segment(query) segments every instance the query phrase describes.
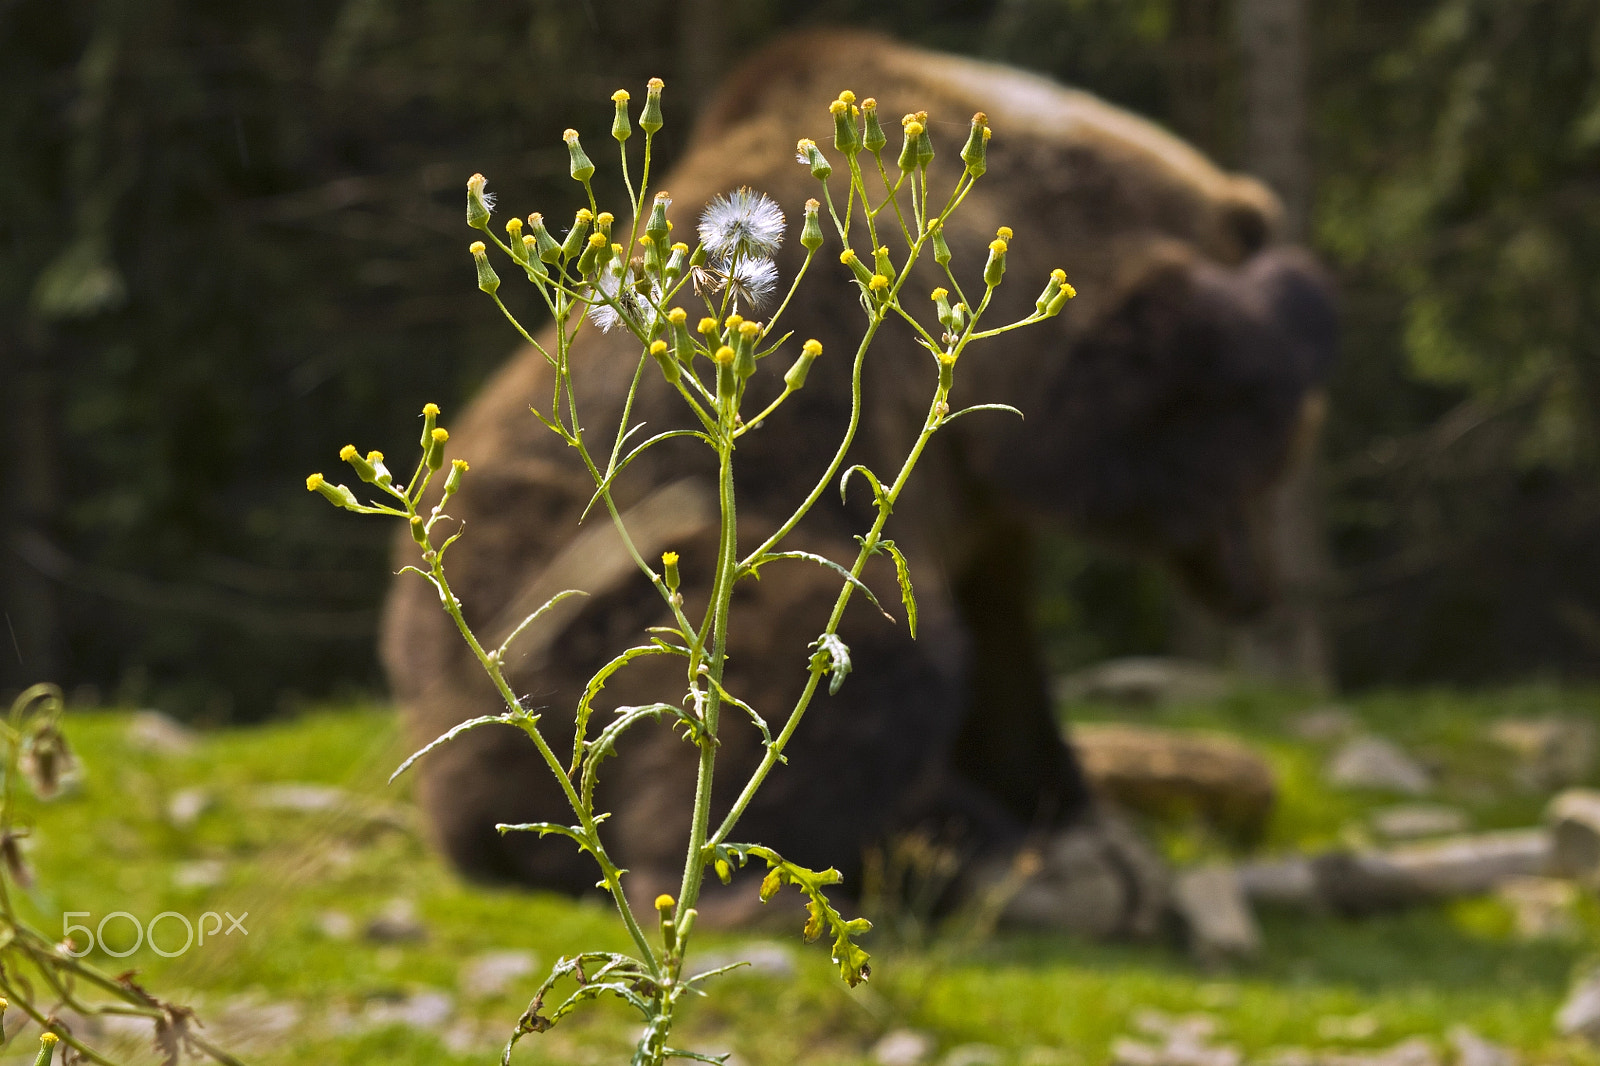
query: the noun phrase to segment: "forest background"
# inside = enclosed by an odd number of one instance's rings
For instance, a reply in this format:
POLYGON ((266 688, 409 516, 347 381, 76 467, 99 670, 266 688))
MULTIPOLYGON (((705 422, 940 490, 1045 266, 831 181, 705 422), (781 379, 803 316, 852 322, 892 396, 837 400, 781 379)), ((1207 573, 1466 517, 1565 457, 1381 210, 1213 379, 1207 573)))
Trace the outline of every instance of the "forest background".
MULTIPOLYGON (((592 101, 660 74, 679 116, 703 105, 719 78, 767 38, 802 24, 860 25, 909 41, 1033 69, 1152 117, 1233 168, 1249 162, 1250 8, 1293 12, 1305 46, 1284 76, 1303 87, 1306 174, 1290 198, 1310 242, 1339 277, 1345 335, 1317 480, 1330 563, 1320 592, 1333 673, 1342 688, 1600 675, 1600 0, 756 0, 726 5, 710 0, 240 0, 0 0, 0 530, 0 691, 51 678, 74 687, 78 701, 152 705, 206 721, 255 720, 312 699, 376 690, 375 612, 387 581, 387 530, 306 501, 303 480, 349 440, 380 440, 428 399, 456 411, 511 349, 499 317, 484 314, 462 252, 461 183, 475 170, 527 203, 567 190, 567 154, 552 134, 571 124, 599 143, 611 116, 592 101)), ((1159 569, 1064 539, 1046 545, 1040 618, 1060 670, 1114 655, 1168 651, 1181 636, 1183 612, 1159 569)))

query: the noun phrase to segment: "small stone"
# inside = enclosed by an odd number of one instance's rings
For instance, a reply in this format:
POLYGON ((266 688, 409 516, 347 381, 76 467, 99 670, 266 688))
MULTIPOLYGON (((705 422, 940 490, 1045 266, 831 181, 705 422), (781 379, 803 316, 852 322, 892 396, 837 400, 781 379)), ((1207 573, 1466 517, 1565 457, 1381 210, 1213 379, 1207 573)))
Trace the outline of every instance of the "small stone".
POLYGON ((1571 941, 1577 939, 1581 933, 1576 910, 1579 899, 1578 887, 1572 881, 1538 876, 1520 876, 1505 880, 1496 888, 1500 899, 1511 909, 1517 934, 1523 940, 1553 939, 1571 941))
POLYGON ((1371 1039, 1378 1032, 1379 1026, 1378 1018, 1368 1012, 1349 1016, 1325 1016, 1317 1020, 1316 1029, 1318 1037, 1325 1040, 1341 1040, 1362 1041, 1371 1039))
POLYGON ((1423 795, 1431 789, 1431 780, 1426 770, 1391 741, 1371 735, 1353 738, 1342 746, 1331 759, 1327 773, 1330 782, 1337 786, 1398 792, 1413 795, 1423 795))
POLYGON ((379 943, 390 944, 425 940, 427 933, 426 928, 417 917, 414 902, 404 899, 396 899, 389 902, 382 913, 367 924, 365 931, 366 938, 379 943))
POLYGON ((1302 740, 1314 742, 1327 742, 1342 739, 1355 733, 1361 725, 1355 715, 1345 706, 1329 705, 1309 710, 1291 720, 1289 727, 1290 734, 1302 740))
POLYGON ((1306 856, 1292 856, 1287 858, 1265 860, 1242 864, 1236 872, 1247 900, 1287 906, 1310 907, 1318 905, 1319 899, 1315 862, 1306 856))
POLYGON ((1551 873, 1591 884, 1600 881, 1600 791, 1589 789, 1568 789, 1554 798, 1546 808, 1545 821, 1551 827, 1552 841, 1551 873))
POLYGON ((1448 1038, 1456 1052, 1455 1066, 1517 1066, 1518 1058, 1515 1052, 1483 1038, 1465 1025, 1456 1025, 1449 1031, 1448 1038))
POLYGON ((1114 1039, 1110 1049, 1112 1066, 1164 1066, 1163 1049, 1158 1046, 1134 1040, 1125 1036, 1114 1039))
POLYGON ((504 1044, 504 1027, 497 1027, 489 1023, 468 1019, 460 1019, 442 1035, 441 1040, 447 1050, 458 1057, 483 1056, 504 1044))
POLYGON ((1004 1050, 994 1045, 982 1043, 965 1043, 952 1048, 941 1058, 941 1066, 998 1066, 1006 1058, 1004 1050))
POLYGON ((1527 791, 1542 791, 1560 788, 1580 783, 1588 777, 1594 765, 1596 753, 1596 730, 1592 722, 1574 717, 1555 715, 1535 718, 1502 718, 1491 725, 1489 732, 1490 739, 1511 753, 1518 761, 1512 772, 1513 779, 1527 791))
POLYGON ((213 797, 208 789, 201 787, 193 787, 177 791, 169 797, 166 807, 166 815, 170 824, 177 828, 185 830, 193 827, 200 817, 213 804, 213 797))
POLYGON ((701 973, 740 963, 746 963, 730 972, 729 976, 748 975, 780 980, 790 980, 798 973, 793 951, 781 943, 770 941, 753 941, 728 949, 709 952, 702 956, 690 956, 693 972, 701 973))
POLYGON ((451 1020, 454 1003, 448 994, 437 990, 424 990, 396 999, 380 999, 369 1002, 363 1012, 363 1022, 370 1027, 397 1025, 420 1030, 438 1030, 451 1020))
POLYGON ((1215 668, 1202 663, 1163 657, 1127 657, 1108 661, 1058 679, 1055 688, 1056 698, 1065 702, 1101 701, 1141 706, 1178 702, 1202 702, 1214 700, 1226 694, 1231 686, 1228 676, 1215 668))
POLYGON ((1191 951, 1202 961, 1255 956, 1261 945, 1260 934, 1240 880, 1232 867, 1224 865, 1211 865, 1182 872, 1176 879, 1173 892, 1174 905, 1186 923, 1191 951))
POLYGON ((145 710, 134 713, 126 730, 126 742, 135 749, 161 755, 187 755, 197 747, 198 739, 194 732, 165 713, 155 710, 145 710))
POLYGON ((1563 1035, 1579 1035, 1594 1043, 1600 1043, 1600 971, 1592 971, 1576 982, 1570 991, 1568 997, 1558 1011, 1555 1020, 1558 1031, 1563 1035))
POLYGON ((316 921, 318 931, 324 936, 330 939, 343 941, 352 939, 356 933, 356 923, 348 913, 337 910, 327 910, 318 915, 316 921))
POLYGON ((481 999, 497 997, 507 992, 513 983, 534 973, 537 959, 530 950, 504 950, 486 953, 469 959, 462 967, 460 981, 462 993, 470 998, 481 999))
POLYGON ((227 876, 227 868, 223 862, 215 860, 199 860, 175 865, 172 876, 172 883, 175 888, 189 890, 213 888, 223 883, 227 876))
POLYGON ((1465 812, 1457 808, 1434 804, 1400 804, 1376 810, 1371 817, 1373 828, 1377 835, 1392 840, 1405 840, 1461 833, 1469 828, 1469 819, 1465 812))
POLYGON ((307 813, 314 813, 336 809, 347 800, 348 793, 336 787, 301 783, 287 783, 265 786, 256 790, 255 797, 256 805, 267 809, 307 813))
POLYGON ((919 1031, 907 1029, 892 1030, 875 1043, 869 1055, 876 1066, 919 1066, 931 1058, 935 1049, 935 1044, 931 1036, 919 1031))
POLYGON ((1370 1057, 1372 1066, 1440 1066, 1440 1058, 1437 1050, 1432 1042, 1424 1037, 1416 1036, 1403 1041, 1370 1057))
POLYGON ((248 993, 229 999, 213 1021, 220 1034, 225 1034, 230 1044, 250 1044, 281 1037, 295 1029, 302 1022, 303 1010, 299 1004, 291 1001, 270 1001, 262 999, 259 994, 248 993))

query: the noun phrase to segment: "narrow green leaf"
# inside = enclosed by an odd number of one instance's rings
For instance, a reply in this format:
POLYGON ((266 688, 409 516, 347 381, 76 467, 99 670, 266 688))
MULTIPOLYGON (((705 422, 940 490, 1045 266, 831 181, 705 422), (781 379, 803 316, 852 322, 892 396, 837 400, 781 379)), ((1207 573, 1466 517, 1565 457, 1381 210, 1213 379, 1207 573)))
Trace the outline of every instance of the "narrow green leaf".
POLYGON ((918 614, 917 605, 906 558, 892 540, 882 540, 879 545, 890 554, 895 564, 897 579, 901 590, 902 602, 906 611, 909 632, 912 639, 916 638, 918 614))

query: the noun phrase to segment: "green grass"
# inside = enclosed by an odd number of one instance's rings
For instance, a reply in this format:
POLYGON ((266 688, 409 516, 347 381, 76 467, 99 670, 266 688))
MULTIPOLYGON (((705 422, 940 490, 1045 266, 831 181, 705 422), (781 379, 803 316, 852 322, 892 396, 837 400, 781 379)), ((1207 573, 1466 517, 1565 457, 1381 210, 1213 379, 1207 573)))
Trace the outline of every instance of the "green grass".
MULTIPOLYGON (((218 1037, 234 1039, 252 1063, 489 1063, 539 977, 516 982, 505 994, 473 1002, 459 994, 463 960, 492 950, 529 949, 544 969, 564 951, 625 946, 612 914, 599 904, 464 885, 429 852, 406 786, 383 783, 403 752, 389 712, 351 707, 266 727, 209 732, 192 754, 162 755, 130 748, 124 713, 72 713, 66 726, 88 769, 80 789, 50 804, 29 807, 39 884, 23 905, 40 927, 55 934, 65 911, 128 912, 146 921, 161 911, 247 913, 248 936, 215 937, 170 960, 144 947, 124 960, 95 955, 108 970, 138 967, 147 986, 181 1001, 196 1001, 218 1037), (372 1005, 426 989, 454 996, 454 1020, 440 1031, 354 1025, 372 1005), (261 787, 286 782, 334 785, 358 797, 339 812, 269 810, 258 802, 261 787), (422 942, 378 945, 358 932, 396 898, 412 902, 428 934, 422 942), (165 812, 175 792, 206 788, 213 802, 190 828, 175 828, 165 812), (293 1004, 299 1020, 276 1033, 240 1027, 250 1005, 293 1004), (359 931, 345 940, 323 930, 335 910, 359 931), (196 869, 221 876, 215 884, 191 884, 196 869)), ((1295 914, 1263 914, 1266 949, 1260 960, 1226 970, 1198 969, 1173 945, 1091 945, 1058 936, 1003 934, 974 947, 948 942, 917 950, 878 943, 871 985, 844 989, 822 946, 799 942, 799 904, 782 896, 771 905, 792 907, 794 922, 757 935, 706 934, 704 950, 733 951, 748 939, 784 940, 798 963, 793 978, 732 973, 689 1015, 679 1046, 734 1052, 744 1064, 862 1063, 874 1039, 905 1025, 931 1033, 943 1050, 972 1041, 997 1046, 1005 1063, 1099 1065, 1140 1009, 1213 1013, 1222 1039, 1239 1044, 1248 1059, 1281 1045, 1383 1046, 1417 1034, 1439 1040, 1456 1023, 1524 1051, 1531 1062, 1598 1061, 1587 1049, 1554 1036, 1550 1020, 1600 928, 1593 906, 1583 916, 1590 935, 1583 943, 1518 942, 1503 906, 1489 898, 1359 921, 1295 914), (1376 1027, 1369 1038, 1347 1042, 1317 1036, 1320 1019, 1368 1014, 1376 1027)), ((1429 764, 1440 781, 1436 798, 1465 808, 1479 828, 1531 824, 1546 798, 1517 788, 1484 731, 1498 715, 1563 712, 1600 718, 1600 692, 1528 688, 1478 695, 1432 692, 1373 695, 1349 705, 1368 727, 1397 739, 1429 764)), ((1333 792, 1320 779, 1327 746, 1293 739, 1282 723, 1305 702, 1256 691, 1206 705, 1134 713, 1085 706, 1076 716, 1229 730, 1265 750, 1281 774, 1282 793, 1265 848, 1317 847, 1362 836, 1366 813, 1395 797, 1333 792)), ((517 1062, 613 1063, 627 1057, 634 1020, 608 1004, 520 1044, 517 1062)), ((1164 843, 1175 856, 1201 854, 1221 848, 1197 829, 1166 829, 1164 843)), ((112 922, 114 948, 130 940, 128 925, 112 922)), ((161 928, 164 946, 183 938, 171 920, 161 928)))

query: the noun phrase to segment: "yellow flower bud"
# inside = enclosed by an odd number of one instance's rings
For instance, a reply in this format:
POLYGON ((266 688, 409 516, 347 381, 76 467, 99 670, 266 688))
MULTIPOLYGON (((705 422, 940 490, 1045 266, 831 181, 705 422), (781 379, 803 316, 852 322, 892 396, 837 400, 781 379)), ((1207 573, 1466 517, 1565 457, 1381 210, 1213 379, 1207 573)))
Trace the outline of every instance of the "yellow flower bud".
POLYGON ((821 228, 819 215, 820 203, 815 198, 806 200, 803 227, 800 243, 809 252, 815 252, 824 242, 824 236, 821 228))
POLYGON ((589 208, 578 208, 578 214, 573 215, 573 226, 570 230, 566 230, 566 239, 562 243, 562 259, 570 259, 584 249, 584 238, 589 232, 589 222, 594 221, 595 215, 589 212, 589 208))
POLYGON ((530 214, 528 221, 533 230, 538 258, 545 263, 555 263, 561 256, 561 246, 553 238, 545 225, 541 213, 530 214))
POLYGON ((630 98, 625 90, 619 89, 612 95, 612 99, 615 104, 615 113, 612 130, 612 135, 618 142, 625 142, 631 135, 632 131, 627 109, 627 104, 630 98))
POLYGON ((803 344, 800 356, 784 375, 785 385, 791 390, 797 391, 804 386, 812 364, 822 351, 822 344, 814 339, 809 339, 803 344))
POLYGON ((1006 268, 1006 260, 1007 244, 1005 240, 998 238, 990 243, 989 248, 990 254, 984 270, 984 279, 986 286, 992 288, 999 285, 1006 268))
POLYGON ((454 459, 452 463, 451 469, 444 486, 444 493, 446 497, 454 495, 459 489, 463 476, 470 468, 468 462, 462 459, 454 459))
POLYGON ((657 339, 650 344, 649 353, 657 362, 661 369, 665 378, 669 384, 676 384, 681 374, 681 369, 680 365, 670 352, 667 342, 661 339, 657 339))
POLYGON ((563 134, 563 139, 566 143, 569 151, 569 171, 573 179, 586 184, 595 172, 595 167, 580 144, 578 131, 568 128, 563 134))
POLYGON ((493 197, 485 192, 486 178, 481 174, 473 174, 467 182, 467 202, 466 215, 468 227, 486 231, 491 215, 493 203, 493 197))
POLYGON ((974 113, 968 139, 960 154, 968 174, 975 178, 980 177, 986 172, 986 146, 990 136, 990 130, 987 124, 987 116, 982 112, 974 113))
MULTIPOLYGON (((339 451, 339 458, 349 464, 363 481, 373 484, 377 478, 376 470, 372 462, 367 458, 362 457, 353 444, 347 444, 339 451)), ((381 454, 374 452, 377 457, 381 460, 381 454)))
POLYGON ((887 143, 887 137, 880 123, 877 112, 878 108, 877 101, 873 98, 867 98, 861 102, 861 109, 865 117, 865 131, 863 139, 863 145, 867 150, 877 155, 887 143))
POLYGON ((664 119, 661 104, 661 94, 665 85, 661 78, 651 78, 647 84, 647 100, 639 120, 639 125, 648 135, 652 135, 664 126, 664 119))
POLYGON ((492 295, 496 292, 500 284, 500 279, 489 262, 486 253, 486 247, 482 241, 476 241, 469 246, 469 250, 473 256, 477 275, 478 287, 483 291, 492 295))
POLYGON ((436 404, 427 403, 422 410, 422 414, 424 423, 421 436, 421 446, 425 451, 429 447, 440 410, 436 404))
POLYGON ((432 431, 427 451, 425 453, 425 462, 430 470, 437 471, 443 464, 444 445, 449 440, 449 432, 440 426, 432 431))

